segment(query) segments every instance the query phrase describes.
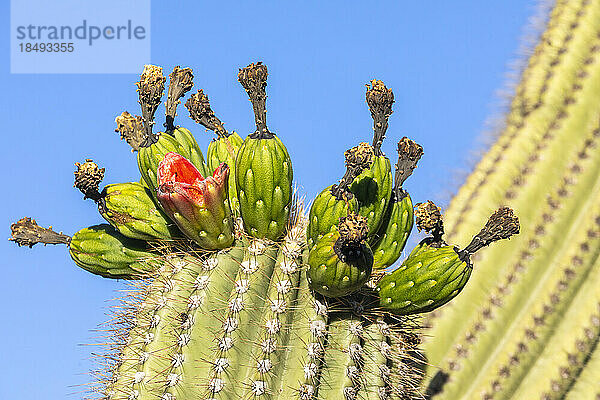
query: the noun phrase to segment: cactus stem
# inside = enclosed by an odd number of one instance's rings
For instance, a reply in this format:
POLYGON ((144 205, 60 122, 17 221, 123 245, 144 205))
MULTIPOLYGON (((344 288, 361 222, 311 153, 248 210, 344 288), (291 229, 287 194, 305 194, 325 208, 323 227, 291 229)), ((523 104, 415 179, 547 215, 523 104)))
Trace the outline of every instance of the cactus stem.
POLYGON ((395 167, 395 179, 393 191, 394 195, 394 201, 398 202, 408 194, 402 187, 402 186, 405 181, 412 173, 417 166, 417 164, 423 154, 423 150, 422 146, 404 136, 398 143, 397 149, 398 153, 398 161, 395 167))
POLYGON ((221 138, 228 138, 231 134, 224 127, 222 122, 214 113, 211 107, 208 96, 201 89, 195 94, 191 95, 189 99, 186 101, 185 106, 188 110, 191 118, 197 123, 214 132, 221 138))
POLYGON ((117 125, 115 132, 119 132, 121 139, 126 141, 132 148, 132 152, 138 151, 141 145, 145 140, 144 124, 143 123, 142 117, 133 115, 126 111, 125 111, 114 119, 117 125))
POLYGON ((171 132, 175 129, 174 122, 177 106, 181 103, 180 98, 184 96, 189 91, 190 91, 193 85, 193 74, 191 68, 180 68, 179 66, 175 66, 172 73, 169 76, 170 79, 168 89, 167 99, 165 104, 166 114, 166 120, 164 125, 167 132, 171 132))
POLYGON ((507 207, 501 207, 491 215, 483 229, 473 238, 471 242, 463 251, 466 254, 472 254, 495 241, 508 238, 513 235, 518 234, 520 229, 518 217, 514 215, 513 210, 507 207))
POLYGON ((11 225, 11 238, 8 239, 15 242, 20 246, 27 246, 31 248, 37 243, 50 244, 70 244, 71 237, 60 232, 58 233, 52 230, 52 226, 45 228, 39 226, 35 220, 29 217, 24 217, 11 225))
POLYGON ((246 67, 239 70, 238 79, 246 91, 249 97, 253 107, 255 117, 256 131, 249 136, 252 138, 270 138, 274 135, 268 130, 266 120, 266 101, 267 97, 266 92, 267 78, 268 74, 267 67, 260 62, 255 63, 257 64, 252 63, 246 67))
POLYGON ((388 127, 388 120, 393 111, 392 110, 392 106, 394 102, 394 95, 391 89, 387 88, 381 80, 370 80, 371 88, 367 84, 366 99, 373 119, 374 129, 374 133, 372 145, 376 156, 382 155, 381 147, 388 127))
POLYGON ((74 186, 78 188, 84 195, 84 199, 90 198, 96 202, 100 201, 102 196, 98 189, 101 182, 104 176, 105 168, 99 168, 97 164, 90 159, 86 159, 84 163, 75 163, 77 170, 74 172, 75 178, 74 186))
POLYGON ((164 84, 166 80, 160 67, 152 65, 146 65, 141 75, 140 81, 136 83, 139 96, 139 103, 141 107, 142 115, 146 138, 142 146, 147 147, 154 143, 158 140, 158 135, 153 134, 154 115, 161 101, 164 90, 164 84))

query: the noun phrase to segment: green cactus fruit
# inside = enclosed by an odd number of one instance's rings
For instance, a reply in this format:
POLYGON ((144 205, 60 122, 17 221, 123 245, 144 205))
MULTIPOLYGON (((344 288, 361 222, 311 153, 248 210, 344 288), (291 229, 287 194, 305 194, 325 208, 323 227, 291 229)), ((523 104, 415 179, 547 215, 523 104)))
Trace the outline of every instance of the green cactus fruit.
POLYGON ((157 177, 157 171, 159 163, 168 152, 179 152, 180 148, 174 137, 166 134, 162 134, 156 137, 156 141, 152 143, 146 142, 139 148, 137 155, 137 161, 140 173, 143 179, 151 192, 154 199, 156 199, 156 193, 158 188, 157 177))
POLYGON ((384 156, 374 156, 371 166, 355 178, 349 188, 356 198, 360 206, 359 210, 359 214, 367 219, 370 234, 368 239, 370 243, 376 241, 376 234, 383 220, 392 191, 392 178, 390 161, 384 156))
POLYGON ((412 173, 423 153, 422 146, 405 137, 398 142, 398 150, 399 158, 395 168, 395 183, 387 210, 380 228, 375 237, 375 243, 372 247, 373 252, 375 269, 384 269, 392 265, 401 255, 413 225, 413 206, 411 198, 408 192, 402 188, 403 183, 412 173))
POLYGON ((152 261, 156 256, 147 251, 145 242, 125 237, 108 224, 101 224, 82 229, 74 234, 70 242, 69 251, 72 258, 78 266, 94 274, 109 278, 122 279, 137 279, 151 274, 154 270, 152 261))
POLYGON ((360 173, 370 166, 373 154, 369 145, 365 143, 361 144, 350 149, 344 153, 345 159, 346 171, 339 183, 328 187, 321 192, 315 199, 312 204, 309 214, 309 224, 307 230, 307 242, 309 250, 313 247, 317 240, 337 227, 341 218, 358 211, 359 205, 354 195, 349 190, 349 186, 360 173))
POLYGON ((171 133, 180 147, 178 153, 190 161, 200 172, 204 176, 210 175, 210 174, 214 169, 210 170, 207 168, 204 156, 196 140, 192 134, 188 129, 181 127, 176 127, 171 133))
POLYGON ((293 173, 291 160, 286 148, 280 139, 266 128, 266 90, 267 68, 260 62, 239 70, 238 79, 248 94, 253 105, 257 130, 245 139, 237 154, 235 175, 241 214, 246 231, 252 236, 259 238, 267 238, 273 240, 280 238, 284 232, 289 217, 292 195, 292 185, 293 173))
POLYGON ((309 249, 312 249, 315 244, 326 234, 337 228, 340 218, 346 216, 350 213, 354 213, 358 211, 358 203, 351 193, 346 191, 340 190, 340 185, 332 185, 323 190, 313 201, 309 214, 309 222, 307 230, 307 244, 309 249))
POLYGON ((438 247, 427 242, 420 243, 414 251, 401 266, 392 273, 383 277, 378 283, 376 289, 379 294, 380 306, 384 309, 399 314, 404 315, 427 312, 439 307, 454 298, 465 285, 469 278, 472 270, 472 266, 460 258, 456 248, 452 246, 446 246, 438 247))
POLYGON ((153 200, 150 191, 140 183, 135 182, 107 185, 100 194, 98 190, 99 185, 103 178, 105 169, 100 167, 90 159, 88 159, 83 163, 75 163, 77 168, 75 172, 75 186, 84 194, 84 198, 91 198, 96 202, 100 214, 116 229, 122 234, 130 238, 145 240, 167 240, 182 236, 176 226, 158 206, 153 200))
POLYGON ((212 109, 207 95, 200 89, 187 100, 185 104, 192 119, 217 134, 217 138, 210 142, 207 151, 207 166, 210 171, 214 171, 224 161, 230 168, 229 191, 229 199, 232 211, 235 216, 239 216, 239 203, 236 183, 235 180, 235 162, 238 151, 244 140, 235 132, 228 132, 219 118, 214 113, 212 109))
POLYGON ((481 248, 497 240, 507 238, 519 232, 519 221, 510 208, 501 208, 494 213, 481 231, 463 251, 454 246, 449 246, 442 240, 443 226, 439 208, 429 201, 427 203, 417 204, 416 218, 419 229, 432 233, 432 237, 425 238, 411 253, 401 266, 390 274, 384 275, 378 282, 376 288, 379 298, 379 304, 382 309, 401 315, 423 313, 436 309, 454 298, 465 287, 473 269, 470 256, 481 248))
POLYGON ((382 153, 381 148, 388 126, 388 120, 392 112, 394 97, 392 90, 387 88, 382 81, 372 80, 371 87, 367 86, 366 99, 373 119, 374 129, 372 148, 374 156, 370 167, 357 176, 349 188, 356 197, 360 206, 359 214, 367 218, 369 231, 369 244, 374 244, 378 238, 377 234, 387 210, 393 186, 390 160, 382 153))
POLYGON ((373 264, 373 256, 371 250, 366 242, 367 232, 367 224, 364 218, 356 214, 351 214, 346 217, 342 217, 338 227, 318 240, 310 251, 308 259, 309 268, 308 275, 311 288, 322 295, 330 297, 338 297, 347 295, 357 290, 365 284, 370 278, 373 264))
POLYGON ((131 238, 145 240, 168 240, 182 236, 176 226, 169 218, 154 202, 148 189, 136 182, 113 184, 105 186, 101 194, 102 198, 99 204, 99 210, 102 216, 115 228, 122 234, 131 238))

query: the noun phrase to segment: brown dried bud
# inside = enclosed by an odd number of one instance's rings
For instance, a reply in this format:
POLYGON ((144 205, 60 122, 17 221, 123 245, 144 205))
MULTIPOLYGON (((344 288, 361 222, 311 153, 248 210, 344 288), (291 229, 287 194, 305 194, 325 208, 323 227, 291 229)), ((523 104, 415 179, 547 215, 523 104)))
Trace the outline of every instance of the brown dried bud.
POLYGON ((15 242, 20 246, 27 246, 31 248, 37 243, 52 244, 69 244, 71 239, 69 236, 53 231, 51 226, 48 228, 44 228, 39 226, 33 218, 25 217, 16 222, 11 225, 11 238, 8 239, 15 242))
POLYGON ((463 251, 469 254, 472 254, 484 247, 496 241, 509 238, 513 235, 518 234, 520 230, 520 224, 517 216, 515 215, 513 210, 507 207, 501 207, 491 215, 483 229, 476 235, 468 246, 463 251))
POLYGON ((191 118, 197 123, 201 124, 206 128, 216 133, 221 137, 227 137, 228 134, 219 118, 214 113, 211 107, 208 97, 201 88, 198 92, 190 96, 190 98, 186 101, 185 106, 187 108, 191 118))
POLYGON ((367 84, 366 100, 370 110, 374 125, 373 147, 376 155, 381 155, 382 153, 380 149, 388 127, 388 121, 389 117, 392 113, 392 106, 394 102, 394 95, 391 89, 388 89, 382 81, 378 80, 371 80, 371 88, 367 84))
POLYGON ((357 214, 349 214, 345 217, 341 217, 339 221, 338 230, 340 234, 340 238, 347 244, 353 244, 357 245, 363 242, 367 238, 368 230, 367 219, 357 214))
POLYGON ((417 203, 415 206, 415 210, 414 214, 417 227, 419 231, 424 231, 428 233, 443 231, 443 224, 441 212, 441 208, 434 204, 432 201, 429 200, 424 203, 417 203))
POLYGON ((400 191, 403 183, 412 173, 417 166, 417 164, 423 154, 423 147, 406 137, 403 137, 398 143, 398 161, 395 167, 395 182, 394 189, 396 193, 396 197, 400 196, 400 191))
POLYGON ((353 167, 354 168, 359 168, 361 171, 365 169, 370 168, 373 162, 374 158, 374 151, 372 146, 365 142, 361 142, 360 144, 347 150, 344 154, 345 158, 345 164, 347 168, 353 167))
POLYGON ((193 74, 191 68, 181 68, 177 65, 169 76, 170 79, 169 84, 167 98, 165 106, 166 118, 165 126, 168 132, 174 129, 174 122, 177 106, 181 103, 180 98, 184 96, 193 86, 193 74))
POLYGON ((100 167, 90 159, 86 159, 85 163, 74 163, 77 169, 74 173, 75 177, 75 181, 74 186, 78 188, 84 195, 84 199, 90 198, 95 201, 99 200, 101 196, 98 190, 100 184, 104 176, 105 169, 100 167))
POLYGON ((268 73, 267 68, 261 61, 255 64, 253 63, 246 67, 239 70, 238 77, 238 81, 242 84, 248 95, 252 104, 255 117, 255 121, 257 129, 251 136, 253 138, 268 138, 273 135, 268 131, 266 121, 266 89, 268 73))
POLYGON ((143 120, 147 136, 152 136, 152 126, 154 123, 154 115, 159 105, 160 105, 166 79, 162 72, 162 68, 154 65, 145 65, 144 69, 141 75, 140 81, 136 83, 139 97, 139 102, 141 107, 143 120))
POLYGON ((119 132, 121 139, 126 141, 131 147, 132 151, 138 151, 141 145, 145 140, 146 137, 142 118, 139 116, 135 116, 125 111, 114 119, 117 125, 115 132, 119 132))

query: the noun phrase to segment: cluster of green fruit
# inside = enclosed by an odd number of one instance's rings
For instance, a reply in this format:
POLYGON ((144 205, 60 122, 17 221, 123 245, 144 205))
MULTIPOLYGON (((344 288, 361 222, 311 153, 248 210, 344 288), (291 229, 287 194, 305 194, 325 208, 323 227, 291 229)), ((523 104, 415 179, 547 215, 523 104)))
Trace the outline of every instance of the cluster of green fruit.
MULTIPOLYGON (((381 150, 394 100, 393 92, 380 81, 373 80, 365 95, 374 123, 373 144, 361 143, 345 152, 346 172, 340 181, 322 191, 312 203, 307 221, 294 199, 292 161, 283 143, 266 125, 267 67, 258 62, 240 70, 237 78, 251 99, 257 129, 245 138, 226 130, 201 89, 184 103, 192 119, 218 135, 209 145, 206 159, 190 131, 174 125, 177 104, 193 86, 191 69, 176 67, 170 76, 166 105, 165 133, 153 133, 154 118, 167 82, 160 67, 146 66, 137 85, 142 117, 125 112, 116 118, 117 130, 136 152, 141 181, 109 185, 99 190, 105 171, 90 160, 76 164, 75 185, 86 197, 94 200, 107 223, 80 230, 71 237, 41 227, 28 217, 12 225, 13 239, 19 244, 66 243, 77 266, 104 277, 134 279, 155 276, 155 289, 148 291, 146 305, 178 289, 172 309, 188 310, 175 326, 172 316, 167 335, 152 345, 169 313, 161 310, 166 300, 153 307, 148 324, 132 329, 130 337, 145 337, 133 351, 129 342, 123 344, 114 372, 115 378, 105 386, 107 397, 116 399, 125 387, 130 399, 148 391, 170 399, 183 390, 191 399, 199 393, 198 385, 178 386, 185 375, 201 381, 210 398, 238 398, 243 393, 284 395, 289 388, 300 399, 314 398, 318 387, 321 398, 356 398, 359 389, 385 399, 406 390, 406 382, 392 384, 385 368, 399 369, 386 347, 409 348, 399 339, 402 325, 389 319, 433 310, 455 297, 466 284, 472 269, 470 255, 485 245, 519 232, 518 220, 509 208, 500 208, 464 250, 445 244, 440 209, 430 202, 414 205, 402 183, 411 175, 423 153, 422 147, 406 137, 398 142, 398 160, 393 178, 390 161, 381 150), (401 255, 415 220, 418 228, 430 233, 394 272, 385 272, 401 255), (214 325, 215 318, 223 323, 221 328, 190 336, 205 344, 195 349, 171 335, 176 329, 186 335, 203 320, 201 330, 214 325), (153 345, 158 353, 170 350, 158 360, 129 365, 128 352, 149 354, 153 345), (380 347, 372 364, 350 351, 374 343, 380 347), (245 388, 224 386, 226 369, 237 368, 245 388), (164 377, 160 387, 139 386, 149 372, 164 377), (220 293, 205 302, 227 303, 229 307, 202 308, 200 303, 212 293, 220 293), (250 345, 248 349, 232 349, 236 335, 250 345), (198 362, 212 356, 218 361, 204 362, 211 371, 203 373, 198 362), (195 359, 198 370, 188 371, 184 358, 195 359), (276 361, 281 365, 277 377, 267 376, 276 361), (207 334, 215 335, 209 342, 220 344, 208 354, 207 334), (260 335, 253 321, 263 321, 267 331, 260 335), (343 356, 336 353, 335 341, 345 342, 343 356), (330 374, 343 365, 345 379, 330 374), (252 357, 261 357, 257 368, 247 366, 252 357), (370 372, 379 377, 370 384, 363 380, 370 372), (271 340, 288 344, 277 347, 263 345, 271 340), (378 338, 372 343, 363 333, 363 328, 378 338), (327 304, 337 304, 337 313, 328 310, 327 304), (190 274, 174 283, 171 277, 190 274), (223 276, 210 278, 201 271, 223 276), (169 261, 174 255, 182 265, 169 261), (249 279, 258 270, 260 278, 249 279), (287 347, 292 355, 281 353, 287 347)), ((135 320, 142 321, 146 312, 141 305, 135 320)))

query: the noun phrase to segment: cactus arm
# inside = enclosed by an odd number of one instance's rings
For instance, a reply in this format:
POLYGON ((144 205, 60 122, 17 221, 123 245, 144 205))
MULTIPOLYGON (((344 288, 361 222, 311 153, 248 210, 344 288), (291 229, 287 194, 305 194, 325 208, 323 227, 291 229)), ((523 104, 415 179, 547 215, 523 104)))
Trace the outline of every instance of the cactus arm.
MULTIPOLYGON (((561 172, 580 162, 577 154, 582 151, 597 122, 596 109, 599 90, 598 83, 598 68, 590 68, 593 63, 584 65, 585 72, 576 77, 575 84, 579 85, 577 90, 571 89, 567 92, 577 96, 577 108, 570 103, 560 107, 567 113, 561 113, 550 131, 552 136, 544 139, 544 145, 536 150, 536 145, 523 143, 521 149, 532 149, 532 152, 525 151, 519 159, 529 158, 536 163, 528 165, 529 171, 536 170, 535 179, 530 180, 519 195, 510 201, 519 214, 524 216, 523 227, 535 227, 541 222, 542 212, 531 212, 539 202, 539 193, 545 193, 548 187, 556 186, 564 177, 561 172)), ((435 343, 427 344, 432 363, 439 365, 453 342, 465 331, 463 321, 471 319, 478 309, 477 304, 485 303, 485 298, 497 282, 502 280, 501 275, 509 276, 508 264, 516 265, 514 260, 499 265, 491 260, 513 260, 519 256, 520 247, 517 242, 510 242, 481 253, 481 258, 477 262, 480 273, 475 274, 473 284, 467 288, 464 297, 470 297, 469 301, 458 301, 443 310, 444 318, 435 324, 435 329, 432 333, 438 337, 435 343), (434 332, 444 332, 444 335, 438 335, 434 332)), ((573 76, 578 69, 577 61, 588 58, 593 45, 587 40, 591 19, 580 21, 578 34, 583 37, 572 38, 575 51, 569 47, 569 52, 580 51, 576 55, 568 54, 570 58, 562 60, 566 66, 560 71, 568 76, 573 76)), ((477 216, 491 205, 506 201, 499 192, 495 198, 478 199, 474 204, 483 204, 476 207, 477 216)), ((556 109, 541 107, 535 114, 538 120, 537 127, 542 126, 541 132, 549 132, 543 127, 556 109)), ((506 188, 511 182, 510 178, 503 184, 497 181, 487 189, 502 192, 498 188, 506 188)), ((599 10, 588 9, 582 18, 594 18, 599 10)), ((553 208, 548 204, 546 214, 552 218, 553 208)), ((537 126, 531 121, 530 130, 537 126)), ((530 136, 541 138, 542 133, 530 136)), ((524 162, 513 160, 516 164, 524 162)))
POLYGON ((540 354, 547 345, 560 321, 567 316, 566 312, 572 303, 574 297, 588 279, 593 279, 593 274, 597 273, 593 266, 597 262, 600 251, 600 228, 597 221, 600 216, 600 206, 596 206, 585 218, 584 224, 574 237, 570 247, 559 260, 560 267, 543 277, 543 281, 524 308, 515 319, 514 325, 504 339, 497 356, 490 365, 490 371, 497 372, 488 376, 484 382, 487 391, 491 391, 492 385, 501 385, 504 397, 513 395, 515 389, 519 385, 533 363, 537 361, 540 354), (586 248, 593 249, 590 251, 581 251, 586 248), (505 373, 510 370, 510 374, 505 373))
POLYGON ((600 260, 597 259, 589 278, 584 284, 567 311, 569 318, 564 319, 556 329, 552 338, 542 352, 537 361, 515 393, 513 398, 533 398, 538 395, 553 400, 562 398, 571 388, 574 381, 579 375, 591 352, 597 347, 600 336, 600 293, 598 289, 600 285, 600 260))
POLYGON ((535 140, 541 136, 552 123, 555 111, 564 107, 562 103, 566 97, 574 93, 571 87, 573 74, 568 75, 568 80, 564 75, 557 75, 557 70, 562 66, 568 66, 572 71, 576 70, 575 64, 585 57, 586 48, 580 44, 576 47, 570 41, 579 26, 578 21, 582 18, 578 13, 586 8, 583 1, 560 1, 552 13, 548 26, 534 52, 528 68, 523 72, 523 80, 517 89, 517 93, 506 120, 506 130, 478 165, 454 198, 445 215, 451 239, 460 242, 460 237, 467 241, 468 231, 468 224, 463 222, 466 216, 475 213, 471 204, 476 198, 485 197, 498 192, 495 188, 499 183, 504 181, 507 173, 514 173, 519 169, 514 167, 525 162, 527 156, 522 149, 535 147, 535 140), (530 105, 540 103, 541 94, 545 97, 543 106, 538 106, 534 111, 530 105), (530 91, 528 87, 536 87, 532 92, 539 92, 534 98, 523 93, 530 91), (462 233, 458 235, 458 227, 462 233))
POLYGON ((496 306, 488 301, 481 311, 483 315, 472 323, 494 334, 482 336, 474 327, 468 332, 468 337, 457 344, 456 353, 446 361, 448 368, 460 368, 460 372, 453 374, 453 381, 444 389, 444 396, 451 398, 462 394, 456 391, 471 385, 471 393, 482 391, 492 392, 492 386, 503 388, 501 395, 510 396, 547 343, 555 328, 584 280, 591 275, 591 268, 598 255, 598 238, 590 240, 590 232, 595 236, 598 232, 597 219, 600 215, 600 206, 593 203, 593 199, 600 194, 600 188, 597 183, 596 190, 587 204, 582 207, 584 211, 579 215, 574 229, 577 233, 567 232, 569 236, 577 240, 567 242, 558 250, 563 256, 558 262, 559 268, 548 268, 554 264, 549 260, 531 267, 532 273, 528 279, 524 278, 511 289, 518 295, 503 297, 494 292, 496 306), (582 245, 596 250, 589 252, 582 258, 580 253, 582 245), (469 363, 466 363, 464 357, 468 357, 469 363), (501 303, 503 308, 497 308, 501 303))
POLYGON ((492 345, 503 334, 512 336, 510 328, 520 321, 519 312, 527 312, 528 308, 521 308, 535 300, 539 291, 543 290, 546 277, 554 272, 552 260, 568 251, 572 240, 564 241, 564 237, 573 238, 586 220, 594 221, 594 215, 590 213, 600 192, 600 180, 598 176, 600 168, 600 156, 597 152, 588 150, 589 156, 579 161, 582 168, 580 173, 573 176, 573 171, 567 171, 562 180, 573 181, 572 185, 558 185, 551 194, 552 198, 561 202, 560 208, 547 206, 538 212, 538 219, 532 223, 545 229, 541 236, 536 230, 530 230, 520 243, 522 249, 517 258, 507 259, 512 267, 501 281, 502 293, 498 289, 485 302, 485 306, 478 306, 478 313, 465 324, 466 335, 457 343, 456 350, 445 357, 443 368, 462 369, 455 377, 453 383, 448 385, 448 396, 452 397, 454 390, 467 389, 457 383, 463 378, 473 385, 478 381, 468 374, 468 368, 476 368, 478 374, 484 374, 485 369, 478 367, 462 368, 465 354, 469 354, 469 364, 480 365, 493 362, 495 356, 502 353, 502 341, 495 344, 496 350, 492 351, 485 345, 492 345), (553 224, 544 224, 545 215, 552 216, 553 224), (570 194, 568 200, 562 196, 567 190, 570 194), (482 335, 483 331, 495 333, 493 335, 482 335), (464 356, 457 357, 458 352, 464 356))
POLYGON ((141 382, 134 384, 134 390, 139 390, 141 399, 150 399, 163 391, 164 387, 182 386, 181 366, 185 360, 175 345, 178 339, 178 328, 193 323, 186 312, 188 303, 180 300, 189 298, 190 294, 194 289, 194 284, 198 271, 195 260, 176 257, 166 260, 167 267, 169 272, 161 274, 161 279, 165 279, 163 295, 158 299, 158 303, 152 305, 155 311, 153 316, 145 339, 147 343, 143 350, 150 355, 139 371, 143 373, 144 378, 141 382))
POLYGON ((598 372, 600 369, 600 347, 596 343, 596 347, 583 368, 576 381, 568 392, 565 398, 567 400, 576 400, 589 398, 592 399, 600 398, 600 386, 598 380, 598 372))
POLYGON ((289 347, 296 300, 299 292, 298 288, 302 265, 301 248, 299 242, 292 240, 287 242, 279 249, 274 271, 270 283, 265 309, 260 322, 261 333, 254 348, 254 354, 250 359, 256 362, 253 368, 248 370, 249 374, 243 381, 246 388, 244 397, 254 396, 258 397, 263 396, 268 399, 277 396, 282 384, 281 379, 282 373, 287 366, 285 362, 285 349, 289 347))

